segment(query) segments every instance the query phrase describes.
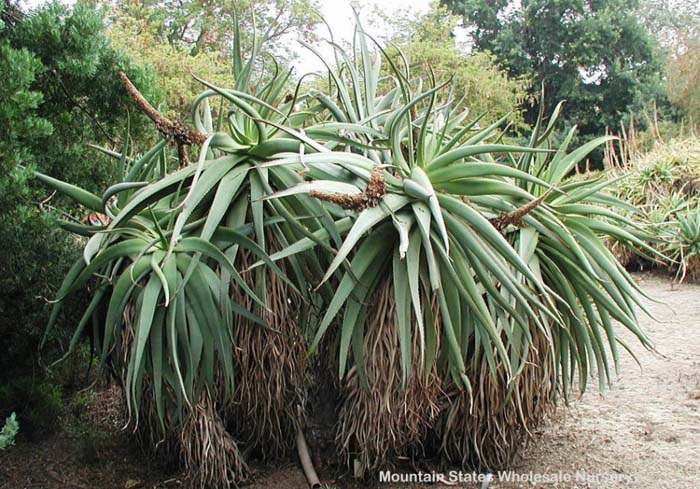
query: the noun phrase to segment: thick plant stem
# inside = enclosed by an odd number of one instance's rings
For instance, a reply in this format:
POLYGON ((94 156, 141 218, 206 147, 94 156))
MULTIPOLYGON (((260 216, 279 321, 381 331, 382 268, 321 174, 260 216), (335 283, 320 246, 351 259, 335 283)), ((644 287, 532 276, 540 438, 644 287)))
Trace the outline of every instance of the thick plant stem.
POLYGON ((317 489, 321 487, 319 478, 313 466, 306 441, 302 429, 299 428, 296 439, 298 453, 301 465, 308 482, 311 489, 317 489))

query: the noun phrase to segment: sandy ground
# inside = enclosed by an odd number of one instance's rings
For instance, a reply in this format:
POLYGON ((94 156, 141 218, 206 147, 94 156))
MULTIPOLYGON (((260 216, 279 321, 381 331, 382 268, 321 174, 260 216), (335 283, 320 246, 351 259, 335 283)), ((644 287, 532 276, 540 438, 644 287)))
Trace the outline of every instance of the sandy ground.
MULTIPOLYGON (((488 487, 496 489, 538 487, 575 489, 612 488, 657 489, 700 489, 700 285, 673 285, 668 279, 651 275, 635 275, 649 295, 662 304, 646 301, 651 312, 661 323, 642 315, 641 324, 654 343, 658 354, 634 348, 643 369, 625 352, 621 350, 620 372, 612 387, 601 395, 597 390, 596 380, 582 398, 574 401, 568 409, 562 407, 531 442, 511 472, 517 476, 535 475, 527 482, 506 482, 495 478, 488 487)), ((302 489, 307 487, 300 471, 290 467, 258 481, 254 488, 302 489)), ((437 487, 436 486, 376 484, 385 489, 437 487)), ((474 488, 482 487, 479 482, 459 484, 453 487, 474 488)), ((327 481, 328 487, 343 487, 343 481, 327 481)), ((634 346, 633 336, 624 331, 620 334, 634 346)))
MULTIPOLYGON (((648 303, 652 314, 664 322, 656 322, 649 318, 641 318, 642 325, 654 342, 658 354, 642 350, 637 354, 642 370, 629 355, 622 355, 619 376, 612 388, 601 395, 594 389, 588 392, 568 410, 560 410, 558 417, 546 427, 543 434, 532 442, 515 468, 517 472, 553 473, 562 472, 571 474, 582 469, 600 483, 549 484, 551 487, 574 488, 603 488, 620 487, 646 489, 697 489, 700 485, 700 287, 696 285, 672 285, 668 280, 642 275, 640 282, 649 295, 665 304, 648 303)), ((492 487, 506 488, 527 487, 519 484, 492 484, 492 487)), ((626 338, 632 343, 631 334, 621 334, 626 338)))
MULTIPOLYGON (((595 389, 595 381, 588 393, 567 408, 561 408, 536 435, 510 473, 520 477, 530 474, 540 478, 540 482, 506 482, 497 478, 488 487, 499 489, 535 487, 577 489, 605 488, 662 489, 698 489, 700 483, 700 285, 672 285, 668 279, 649 275, 636 275, 648 294, 664 304, 648 302, 650 310, 662 323, 642 316, 642 325, 654 342, 658 354, 636 348, 643 370, 627 355, 621 352, 621 368, 613 387, 602 395, 595 389)), ((73 439, 65 434, 34 442, 19 440, 16 446, 0 455, 0 489, 42 488, 138 489, 182 487, 176 475, 165 474, 146 463, 145 458, 128 449, 126 438, 123 433, 100 448, 96 462, 84 464, 73 439)), ((250 487, 254 489, 304 489, 308 487, 301 470, 292 464, 269 471, 250 487)), ((340 479, 324 481, 326 489, 373 487, 340 479)), ((443 486, 385 484, 374 487, 390 489, 424 489, 443 486)), ((462 483, 452 487, 479 488, 480 483, 462 483)), ((634 346, 631 336, 623 331, 622 335, 634 346)))

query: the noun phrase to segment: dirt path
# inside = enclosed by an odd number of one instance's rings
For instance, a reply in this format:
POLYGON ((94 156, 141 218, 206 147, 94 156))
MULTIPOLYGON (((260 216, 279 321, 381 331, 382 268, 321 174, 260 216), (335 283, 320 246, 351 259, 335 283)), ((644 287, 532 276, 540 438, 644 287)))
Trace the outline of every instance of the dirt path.
MULTIPOLYGON (((620 487, 646 489, 697 489, 700 485, 700 285, 673 285, 667 280, 652 276, 639 275, 640 282, 649 295, 666 304, 649 303, 650 311, 664 323, 643 317, 640 321, 661 355, 639 350, 638 357, 643 367, 642 371, 629 355, 622 356, 619 377, 611 389, 601 396, 594 388, 568 410, 561 410, 558 416, 531 445, 515 468, 516 472, 555 473, 559 471, 572 474, 581 469, 591 476, 600 475, 599 484, 559 484, 559 487, 620 487), (602 482, 606 475, 617 483, 602 482)), ((518 484, 495 484, 491 487, 506 488, 526 487, 518 484)), ((626 338, 632 343, 632 334, 622 334, 626 338)))
MULTIPOLYGON (((667 279, 649 275, 636 275, 639 281, 650 296, 665 304, 647 301, 651 312, 664 323, 641 317, 642 326, 654 342, 659 354, 634 348, 643 367, 642 371, 631 357, 621 352, 620 372, 612 388, 602 395, 597 392, 595 380, 582 399, 575 401, 569 409, 561 409, 532 442, 511 472, 518 476, 530 473, 541 476, 540 483, 493 481, 489 487, 496 489, 511 489, 531 487, 578 489, 590 488, 677 489, 697 489, 700 485, 700 285, 674 285, 667 279)), ((254 488, 302 489, 306 487, 302 474, 297 469, 291 468, 274 473, 257 483, 254 488)), ((405 487, 378 483, 377 487, 396 489, 405 487)), ((633 336, 623 331, 622 335, 634 347, 633 336)), ((467 488, 481 487, 478 482, 456 486, 467 488)), ((412 488, 437 487, 413 485, 412 488)))

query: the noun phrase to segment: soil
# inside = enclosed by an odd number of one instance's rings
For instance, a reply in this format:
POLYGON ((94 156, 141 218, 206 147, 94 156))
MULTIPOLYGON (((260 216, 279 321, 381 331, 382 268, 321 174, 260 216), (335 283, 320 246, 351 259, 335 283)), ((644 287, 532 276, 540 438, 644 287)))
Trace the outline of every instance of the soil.
POLYGON ((145 488, 162 489, 174 487, 179 483, 176 477, 168 477, 134 446, 130 435, 122 429, 125 423, 119 393, 116 387, 102 386, 88 395, 77 393, 75 398, 67 403, 66 411, 60 421, 61 431, 42 438, 28 439, 23 435, 20 418, 20 432, 14 446, 0 452, 0 489, 132 489, 145 488), (85 401, 75 401, 81 398, 85 401))
MULTIPOLYGON (((668 279, 650 275, 637 275, 638 280, 647 294, 661 303, 646 301, 651 312, 659 321, 644 316, 640 318, 643 327, 654 343, 657 353, 635 348, 641 368, 630 355, 622 355, 618 378, 609 390, 600 394, 594 387, 568 409, 560 409, 558 414, 530 444, 514 471, 546 474, 586 472, 581 480, 570 483, 551 484, 544 487, 581 488, 695 489, 700 487, 700 328, 700 285, 673 285, 668 279)), ((525 484, 502 483, 490 485, 495 488, 510 489, 526 487, 525 484)), ((634 337, 625 330, 620 335, 634 347, 634 337)))
MULTIPOLYGON (((647 301, 649 309, 659 321, 641 316, 642 326, 655 343, 656 353, 636 348, 633 336, 622 330, 620 335, 632 345, 642 366, 637 365, 632 357, 621 352, 620 371, 611 388, 600 394, 593 383, 587 393, 556 412, 533 438, 509 474, 520 479, 510 483, 496 475, 488 487, 498 489, 537 487, 570 489, 619 488, 646 489, 695 489, 700 487, 700 318, 700 285, 674 285, 666 278, 645 274, 635 274, 637 279, 650 296, 661 303, 647 301)), ((90 407, 89 421, 96 432, 104 435, 95 442, 89 437, 69 429, 41 440, 18 439, 16 446, 0 453, 0 489, 6 489, 104 489, 164 489, 184 485, 177 474, 170 474, 152 465, 129 444, 128 435, 119 430, 123 422, 115 406, 115 391, 100 391, 90 407)), ((263 471, 251 488, 304 489, 308 487, 300 468, 291 464, 263 471)), ((353 484, 343 477, 324 480, 327 488, 369 487, 365 484, 353 484)), ((442 486, 411 484, 395 485, 384 483, 375 486, 388 489, 423 489, 442 486)), ((480 482, 464 482, 452 487, 480 488, 480 482)))

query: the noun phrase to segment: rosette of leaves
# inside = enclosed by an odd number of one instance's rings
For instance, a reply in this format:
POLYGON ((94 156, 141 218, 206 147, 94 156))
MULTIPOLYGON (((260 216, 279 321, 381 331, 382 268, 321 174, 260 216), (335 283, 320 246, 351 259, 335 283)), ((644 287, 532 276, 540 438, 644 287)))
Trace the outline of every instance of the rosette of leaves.
MULTIPOLYGON (((558 395, 567 396, 575 380, 583 391, 590 372, 597 368, 601 385, 610 379, 611 364, 618 364, 618 344, 627 348, 616 333, 614 321, 633 332, 645 347, 651 344, 637 325, 635 307, 642 307, 639 288, 601 242, 605 234, 648 249, 630 230, 635 225, 609 208, 620 203, 602 193, 606 182, 582 181, 564 185, 563 180, 605 137, 570 150, 573 129, 557 148, 549 142, 562 106, 557 107, 547 123, 542 115, 529 138, 518 144, 504 144, 500 121, 484 129, 453 101, 448 85, 413 78, 407 64, 391 65, 393 89, 379 93, 381 62, 392 60, 368 49, 372 39, 358 26, 355 39, 356 53, 347 53, 335 44, 336 64, 327 63, 332 93, 316 95, 327 116, 296 136, 316 152, 290 155, 260 165, 267 169, 287 167, 303 170, 307 182, 272 195, 276 199, 305 193, 350 216, 315 234, 318 239, 340 232, 343 238, 320 283, 337 279, 335 292, 319 322, 311 325, 312 351, 331 333, 337 346, 342 403, 336 430, 339 447, 359 472, 385 464, 428 446, 459 463, 495 467, 510 461, 527 429, 540 421, 558 395)), ((275 260, 315 246, 318 240, 307 238, 272 256, 275 260)))
POLYGON ((194 129, 163 118, 135 94, 139 107, 150 114, 165 137, 140 157, 128 157, 126 149, 117 156, 121 180, 98 196, 64 182, 38 175, 44 183, 69 195, 105 221, 96 227, 68 221, 65 227, 89 237, 81 259, 73 267, 61 287, 50 323, 59 317, 62 301, 78 288, 91 287, 91 301, 73 336, 71 351, 84 333, 90 336, 101 366, 109 366, 122 382, 131 425, 149 446, 181 458, 196 482, 225 488, 245 480, 249 473, 242 451, 249 457, 278 458, 293 446, 298 423, 298 411, 305 403, 306 349, 303 333, 305 321, 314 321, 317 299, 310 296, 309 277, 322 276, 321 260, 313 253, 296 254, 278 265, 268 254, 310 235, 331 218, 320 203, 303 195, 269 201, 262 197, 303 181, 287 167, 264 169, 258 166, 271 155, 291 148, 299 152, 300 141, 288 137, 278 127, 297 124, 309 115, 295 111, 299 90, 273 61, 271 70, 261 69, 259 45, 245 63, 236 42, 234 62, 235 86, 229 90, 211 86, 193 102, 194 129), (197 160, 188 162, 183 141, 201 143, 197 160))

